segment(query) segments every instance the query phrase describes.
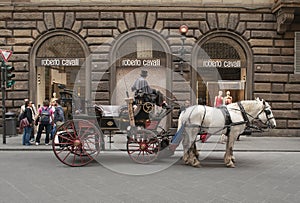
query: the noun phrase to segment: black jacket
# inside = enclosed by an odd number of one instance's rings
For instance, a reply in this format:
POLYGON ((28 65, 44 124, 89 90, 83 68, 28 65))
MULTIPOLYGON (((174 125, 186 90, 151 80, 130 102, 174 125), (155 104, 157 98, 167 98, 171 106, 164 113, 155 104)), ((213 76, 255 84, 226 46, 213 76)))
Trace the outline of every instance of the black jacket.
POLYGON ((32 111, 30 107, 26 107, 25 110, 24 115, 27 119, 30 124, 34 123, 33 122, 32 113, 32 111))

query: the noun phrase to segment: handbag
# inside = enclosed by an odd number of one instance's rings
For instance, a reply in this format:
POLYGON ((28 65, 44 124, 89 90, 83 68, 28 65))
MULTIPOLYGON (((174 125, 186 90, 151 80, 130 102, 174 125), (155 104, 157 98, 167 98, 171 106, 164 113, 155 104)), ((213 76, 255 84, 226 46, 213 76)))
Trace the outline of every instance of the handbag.
POLYGON ((28 120, 26 116, 25 118, 23 118, 20 122, 20 128, 22 129, 30 125, 29 121, 28 120))

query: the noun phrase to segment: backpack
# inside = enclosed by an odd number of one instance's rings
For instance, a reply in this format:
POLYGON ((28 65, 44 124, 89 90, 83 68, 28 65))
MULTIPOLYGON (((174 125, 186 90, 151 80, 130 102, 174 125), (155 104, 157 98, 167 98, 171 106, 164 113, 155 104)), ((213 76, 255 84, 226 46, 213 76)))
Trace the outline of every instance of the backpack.
POLYGON ((50 123, 50 108, 46 108, 46 110, 43 106, 42 108, 42 111, 40 120, 41 122, 41 124, 45 124, 45 125, 50 123))
POLYGON ((63 110, 61 106, 57 106, 55 109, 54 116, 54 122, 56 123, 57 121, 64 122, 64 114, 63 110))

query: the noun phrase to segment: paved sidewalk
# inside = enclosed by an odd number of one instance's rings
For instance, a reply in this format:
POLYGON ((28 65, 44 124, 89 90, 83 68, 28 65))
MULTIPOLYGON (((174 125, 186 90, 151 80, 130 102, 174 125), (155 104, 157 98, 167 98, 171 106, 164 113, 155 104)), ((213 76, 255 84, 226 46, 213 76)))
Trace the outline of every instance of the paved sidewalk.
MULTIPOLYGON (((235 141, 234 151, 253 151, 258 152, 263 151, 294 152, 300 152, 300 137, 270 137, 248 136, 241 136, 240 141, 235 141)), ((6 137, 6 144, 3 144, 3 139, 1 134, 0 151, 7 150, 17 151, 26 150, 30 151, 34 150, 41 151, 52 151, 51 143, 48 147, 44 143, 44 136, 42 136, 41 143, 39 146, 35 146, 34 143, 30 146, 22 146, 22 135, 20 134, 14 137, 6 137)), ((218 143, 216 139, 211 138, 205 143, 197 143, 198 149, 204 150, 214 151, 224 151, 225 147, 225 144, 218 143)), ((111 144, 106 141, 105 145, 106 149, 115 150, 126 150, 126 138, 122 137, 119 141, 117 136, 113 137, 114 142, 115 143, 111 144)), ((178 150, 182 149, 180 144, 178 150)), ((105 140, 108 140, 106 136, 105 140)))

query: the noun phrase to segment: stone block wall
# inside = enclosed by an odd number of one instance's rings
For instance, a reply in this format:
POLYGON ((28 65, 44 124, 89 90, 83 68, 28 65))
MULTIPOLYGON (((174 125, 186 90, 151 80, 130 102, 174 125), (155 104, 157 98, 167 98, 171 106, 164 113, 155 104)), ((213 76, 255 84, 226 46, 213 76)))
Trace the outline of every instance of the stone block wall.
MULTIPOLYGON (((0 48, 14 51, 9 63, 16 68, 16 85, 8 91, 6 104, 10 110, 17 112, 22 103, 24 98, 28 98, 30 90, 29 84, 31 67, 30 52, 36 40, 51 31, 57 30, 61 31, 65 30, 77 35, 84 40, 90 51, 92 60, 91 67, 92 96, 104 104, 109 104, 110 92, 110 52, 113 42, 122 34, 131 30, 142 29, 152 29, 163 36, 169 45, 174 55, 178 55, 178 51, 181 45, 180 36, 178 32, 179 26, 184 23, 189 26, 186 43, 187 52, 186 57, 187 61, 191 63, 191 51, 197 42, 208 33, 221 31, 236 34, 242 37, 251 48, 253 56, 253 70, 253 98, 261 97, 269 101, 272 106, 278 125, 278 130, 273 132, 277 135, 299 135, 300 125, 299 119, 300 99, 300 75, 294 74, 294 30, 289 30, 283 34, 277 34, 276 29, 276 15, 271 13, 271 9, 265 8, 248 10, 248 9, 222 6, 217 8, 209 7, 203 7, 198 4, 178 7, 165 4, 143 7, 134 5, 125 7, 115 4, 111 6, 88 3, 83 5, 41 6, 36 7, 24 4, 3 6, 0 15, 0 48)), ((172 83, 173 93, 183 100, 190 94, 186 89, 181 89, 179 78, 174 77, 172 83)), ((183 76, 190 81, 191 77, 190 70, 186 69, 183 76)))

